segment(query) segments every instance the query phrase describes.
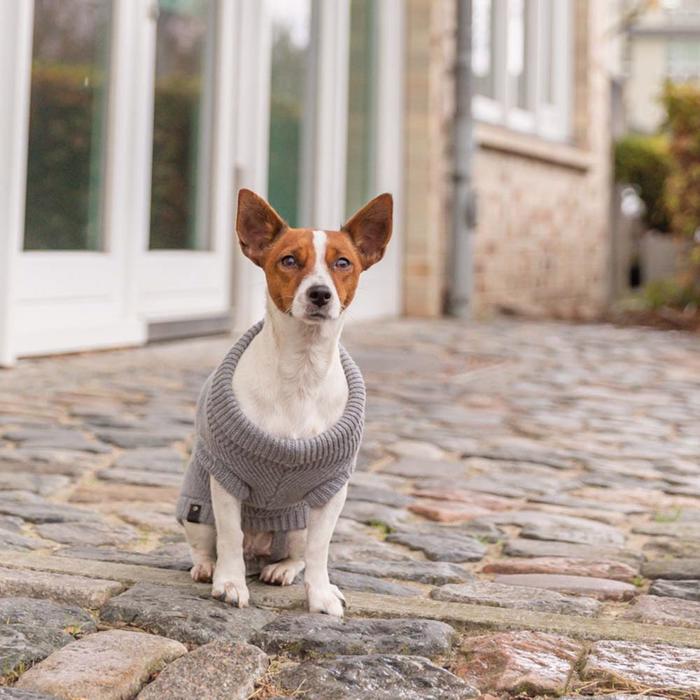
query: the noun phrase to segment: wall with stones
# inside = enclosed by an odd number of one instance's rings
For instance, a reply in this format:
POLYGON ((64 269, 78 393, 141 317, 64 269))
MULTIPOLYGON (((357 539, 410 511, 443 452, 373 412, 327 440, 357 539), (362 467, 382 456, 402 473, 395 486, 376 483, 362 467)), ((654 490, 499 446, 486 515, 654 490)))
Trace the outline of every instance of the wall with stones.
POLYGON ((564 146, 522 137, 508 139, 486 128, 481 129, 479 137, 481 145, 474 164, 479 203, 479 219, 475 244, 474 310, 476 314, 505 309, 529 314, 568 317, 593 317, 602 312, 608 297, 610 169, 609 85, 604 57, 605 10, 600 0, 577 3, 574 108, 574 146, 564 146))
POLYGON ((404 218, 404 312, 416 316, 437 316, 442 314, 445 278, 444 270, 450 205, 449 171, 450 163, 450 130, 453 107, 453 82, 451 73, 454 61, 455 7, 453 0, 406 0, 406 83, 405 88, 406 110, 404 130, 405 145, 404 218))
MULTIPOLYGON (((603 0, 575 0, 575 70, 571 144, 556 144, 490 125, 478 124, 474 177, 478 196, 478 224, 474 242, 474 274, 473 311, 479 316, 504 309, 534 315, 566 317, 595 317, 605 308, 609 293, 610 131, 609 104, 610 92, 605 48, 606 10, 603 0)), ((450 158, 455 18, 453 2, 412 0, 407 3, 407 55, 405 312, 411 315, 439 315, 442 310, 446 281, 447 244, 450 219, 450 158)))

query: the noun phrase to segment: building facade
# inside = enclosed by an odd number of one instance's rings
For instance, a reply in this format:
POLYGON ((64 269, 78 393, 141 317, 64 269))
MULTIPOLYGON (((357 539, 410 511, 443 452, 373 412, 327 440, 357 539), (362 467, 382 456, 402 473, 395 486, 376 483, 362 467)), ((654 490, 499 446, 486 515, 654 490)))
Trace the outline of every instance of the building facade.
MULTIPOLYGON (((476 151, 472 171, 477 197, 477 225, 472 246, 473 269, 472 310, 476 316, 501 311, 564 317, 597 317, 606 306, 610 292, 610 88, 609 71, 610 29, 618 19, 611 3, 598 0, 473 0, 472 68, 475 78, 473 105, 476 151)), ((454 58, 456 23, 455 3, 407 0, 407 90, 404 281, 406 312, 433 316, 441 312, 446 289, 445 262, 450 253, 451 128, 454 109, 450 79, 454 58)))
MULTIPOLYGON (((0 3, 0 101, 10 108, 0 111, 0 365, 28 355, 138 344, 157 338, 245 327, 263 314, 263 275, 238 253, 233 227, 236 189, 246 186, 266 196, 291 224, 335 228, 359 205, 382 190, 395 195, 395 234, 385 260, 366 274, 351 314, 355 318, 442 314, 445 301, 452 192, 456 0, 19 0, 0 3)), ((478 223, 472 246, 472 308, 477 315, 505 309, 541 314, 594 316, 605 305, 608 267, 609 86, 600 48, 605 32, 606 3, 601 0, 473 0, 474 113, 477 143, 473 171, 478 200, 478 223)))
MULTIPOLYGON (((661 0, 636 18, 627 29, 627 40, 625 62, 624 114, 627 127, 633 131, 643 133, 655 133, 661 125, 664 115, 663 107, 659 101, 665 80, 676 82, 700 81, 700 0, 661 0)), ((632 5, 626 2, 628 11, 632 5)))
POLYGON ((0 363, 9 364, 18 356, 135 344, 171 333, 242 327, 261 316, 265 300, 263 276, 237 250, 233 223, 236 190, 244 185, 266 196, 292 224, 335 228, 365 199, 380 191, 393 191, 397 198, 397 240, 380 272, 370 273, 353 311, 359 317, 394 315, 401 311, 400 286, 402 150, 402 0, 293 0, 19 0, 0 4, 0 104, 0 160, 0 363))

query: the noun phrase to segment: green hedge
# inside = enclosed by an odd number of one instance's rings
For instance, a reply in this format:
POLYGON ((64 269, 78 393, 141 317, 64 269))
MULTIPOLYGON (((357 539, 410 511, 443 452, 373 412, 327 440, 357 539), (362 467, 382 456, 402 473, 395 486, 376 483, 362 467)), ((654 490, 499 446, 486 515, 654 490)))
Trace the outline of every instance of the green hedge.
MULTIPOLYGON (((101 197, 104 185, 103 151, 106 122, 102 117, 106 105, 103 77, 94 75, 87 86, 83 76, 91 74, 91 67, 53 65, 45 66, 34 63, 32 71, 29 153, 28 159, 25 249, 96 249, 100 247, 101 217, 101 197)), ((166 79, 158 81, 155 88, 155 108, 158 120, 154 123, 151 210, 151 248, 179 248, 194 247, 195 195, 200 87, 199 80, 166 79)))
POLYGON ((614 149, 614 166, 616 183, 635 185, 646 208, 644 220, 647 227, 663 232, 671 231, 670 217, 665 198, 665 185, 670 169, 670 157, 667 139, 662 135, 648 136, 630 133, 618 141, 614 149))
POLYGON ((99 247, 102 155, 99 145, 102 120, 98 115, 103 108, 103 78, 94 76, 86 85, 84 76, 92 74, 90 68, 35 65, 32 70, 25 229, 24 249, 95 249, 99 247))
POLYGON ((700 303, 700 86, 693 84, 676 85, 668 83, 664 89, 663 102, 666 108, 667 116, 665 128, 669 135, 670 157, 670 169, 665 190, 665 200, 673 230, 689 239, 689 253, 680 284, 690 298, 694 299, 696 304, 700 303))
POLYGON ((151 181, 150 243, 152 249, 184 249, 201 247, 203 241, 197 240, 196 219, 197 168, 199 141, 199 109, 201 84, 198 79, 167 78, 157 80, 155 87, 152 176, 151 181))

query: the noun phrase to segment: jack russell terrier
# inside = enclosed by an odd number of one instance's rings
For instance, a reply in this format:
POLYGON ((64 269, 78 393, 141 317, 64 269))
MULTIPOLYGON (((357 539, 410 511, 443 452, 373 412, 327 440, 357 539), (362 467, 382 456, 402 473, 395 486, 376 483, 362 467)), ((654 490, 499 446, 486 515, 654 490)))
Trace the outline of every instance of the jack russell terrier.
POLYGON ((365 387, 359 370, 339 342, 345 312, 353 299, 360 274, 382 258, 392 232, 392 195, 382 193, 357 212, 338 232, 289 227, 267 202, 248 189, 239 191, 236 228, 243 253, 264 270, 267 284, 267 307, 265 320, 255 325, 234 345, 203 387, 197 409, 195 444, 177 507, 177 518, 184 526, 193 559, 192 578, 197 581, 213 581, 212 596, 232 605, 247 607, 246 559, 256 556, 267 562, 259 574, 263 582, 288 586, 304 568, 308 610, 343 617, 344 599, 338 588, 330 583, 327 565, 330 540, 346 498, 348 481, 355 465, 364 423, 365 387))

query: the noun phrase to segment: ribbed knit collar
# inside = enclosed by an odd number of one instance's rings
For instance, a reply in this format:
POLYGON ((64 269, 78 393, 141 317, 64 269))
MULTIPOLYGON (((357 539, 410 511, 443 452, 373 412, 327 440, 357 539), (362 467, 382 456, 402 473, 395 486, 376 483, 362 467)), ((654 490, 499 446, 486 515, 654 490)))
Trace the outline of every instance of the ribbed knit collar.
POLYGON ((206 412, 209 436, 207 441, 213 440, 216 445, 215 453, 228 453, 232 455, 242 452, 290 466, 306 467, 353 455, 359 448, 364 422, 365 398, 365 387, 361 372, 345 349, 340 345, 340 358, 349 389, 348 398, 343 414, 335 424, 316 437, 305 439, 278 438, 262 431, 244 415, 234 393, 232 383, 234 373, 240 357, 263 327, 264 321, 260 321, 250 328, 231 348, 213 375, 206 402, 206 412))

